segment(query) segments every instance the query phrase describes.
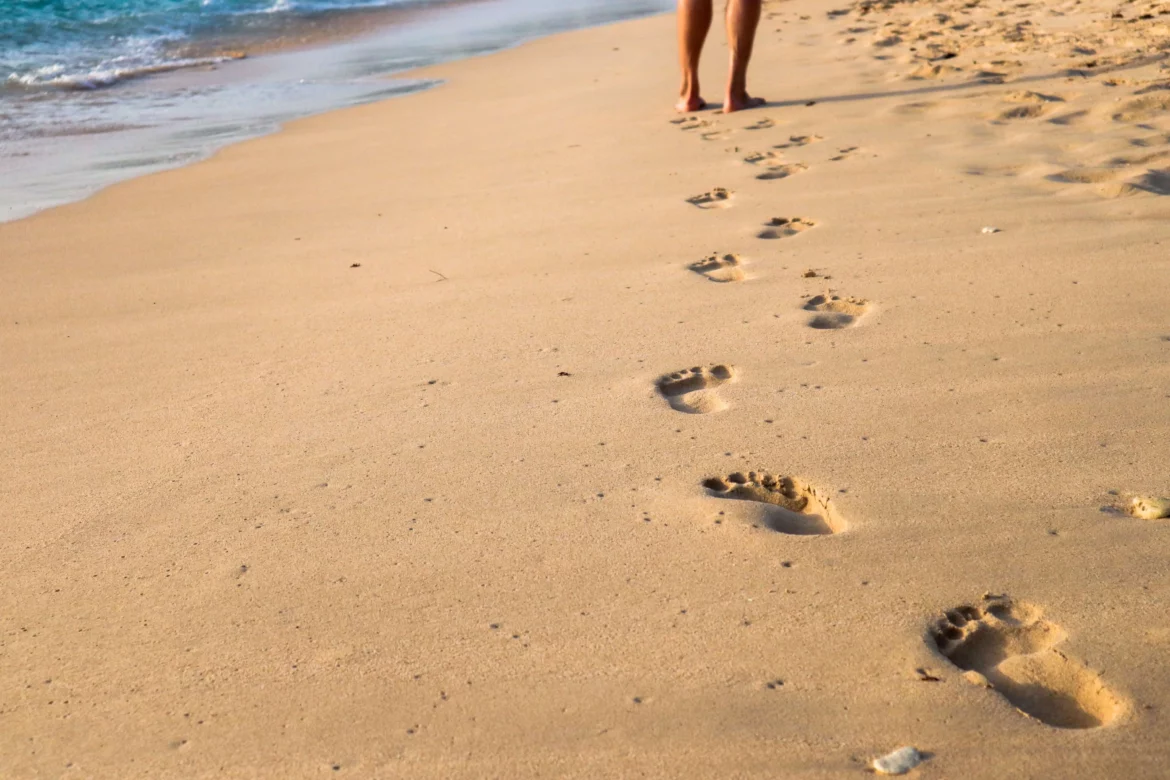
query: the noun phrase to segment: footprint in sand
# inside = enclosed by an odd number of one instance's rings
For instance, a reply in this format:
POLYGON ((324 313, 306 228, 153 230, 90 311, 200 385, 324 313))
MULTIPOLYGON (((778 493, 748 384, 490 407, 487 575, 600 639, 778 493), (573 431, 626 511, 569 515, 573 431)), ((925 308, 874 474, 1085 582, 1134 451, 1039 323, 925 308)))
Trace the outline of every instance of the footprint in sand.
POLYGON ((1143 122, 1164 116, 1170 108, 1170 95, 1150 95, 1130 102, 1124 106, 1121 111, 1113 115, 1114 120, 1120 122, 1143 122))
POLYGON ((760 180, 775 180, 787 178, 807 170, 808 166, 802 163, 790 163, 792 164, 772 165, 765 171, 755 177, 760 180))
POLYGON ((1050 104, 1065 102, 1063 97, 1027 91, 1009 93, 1003 97, 1005 102, 1020 104, 1015 107, 1003 111, 996 116, 996 121, 1006 121, 1035 118, 1046 114, 1050 104))
POLYGON ((995 121, 1009 121, 1038 118, 1046 113, 1044 106, 1040 105, 1024 105, 1005 110, 998 114, 995 121))
POLYGON ((782 155, 770 151, 768 152, 758 152, 750 154, 743 158, 743 162, 754 165, 777 166, 784 164, 782 155))
POLYGON ((840 149, 838 154, 830 158, 830 161, 841 161, 847 159, 855 154, 859 149, 859 147, 854 146, 840 149))
POLYGON ((778 239, 794 236, 815 226, 815 222, 799 217, 774 217, 765 224, 764 230, 757 234, 757 238, 764 239, 778 239))
POLYGON ((1098 185, 1095 190, 1098 195, 1107 198, 1121 198, 1145 194, 1170 195, 1170 170, 1149 170, 1139 177, 1121 182, 1114 181, 1126 173, 1126 169, 1121 167, 1097 167, 1071 169, 1046 177, 1051 181, 1070 184, 1091 184, 1098 185))
POLYGON ((825 294, 812 297, 802 307, 807 311, 817 312, 809 321, 808 326, 814 329, 822 330, 841 329, 854 325, 869 310, 869 304, 867 300, 851 297, 842 297, 835 295, 825 294))
POLYGON ((939 651, 955 665, 966 672, 965 678, 998 692, 1020 711, 1048 725, 1063 728, 1093 728, 1111 723, 1125 709, 1122 700, 1108 689, 1096 673, 1055 649, 1067 636, 1060 627, 1042 618, 1040 610, 1033 606, 1013 601, 1007 597, 988 595, 981 606, 965 605, 949 611, 935 622, 929 634, 939 651))
POLYGON ((816 488, 788 475, 777 477, 765 472, 749 472, 709 478, 701 484, 714 496, 756 503, 762 513, 762 524, 776 532, 793 535, 829 535, 846 531, 847 525, 837 513, 831 502, 816 488))
POLYGON ((705 193, 688 198, 687 202, 701 209, 720 209, 730 207, 734 192, 720 187, 705 193))
POLYGON ((781 149, 796 148, 800 147, 823 140, 822 136, 816 135, 794 135, 789 138, 788 142, 776 145, 772 148, 781 149))
POLYGON ((982 69, 974 72, 971 76, 971 82, 979 84, 1002 84, 1006 82, 1010 75, 1009 73, 987 69, 982 69))
POLYGON ((764 117, 749 125, 748 125, 743 129, 750 130, 759 130, 772 128, 776 123, 770 118, 764 117))
POLYGON ((705 277, 711 281, 722 283, 737 282, 745 279, 745 274, 743 269, 744 261, 736 255, 715 253, 704 259, 689 265, 689 269, 705 277))
POLYGON ((695 367, 662 376, 657 380, 656 385, 659 392, 676 411, 692 414, 705 414, 723 411, 729 407, 719 394, 719 388, 736 380, 736 372, 733 366, 720 364, 708 367, 695 367))
POLYGON ((682 130, 689 131, 709 126, 709 122, 696 116, 691 116, 687 117, 682 117, 670 120, 671 124, 678 126, 682 130))

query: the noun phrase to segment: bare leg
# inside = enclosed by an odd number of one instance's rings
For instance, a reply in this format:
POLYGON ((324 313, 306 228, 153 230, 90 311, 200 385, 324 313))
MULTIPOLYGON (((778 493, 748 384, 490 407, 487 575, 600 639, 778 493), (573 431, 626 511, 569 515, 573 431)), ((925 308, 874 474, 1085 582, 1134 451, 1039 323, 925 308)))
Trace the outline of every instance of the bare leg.
POLYGON ((753 98, 748 95, 746 85, 747 70, 751 55, 755 36, 761 14, 761 0, 729 0, 726 17, 727 34, 731 53, 730 72, 723 110, 727 113, 763 105, 765 101, 761 98, 753 98))
POLYGON ((680 61, 683 77, 680 100, 676 106, 677 110, 684 113, 698 110, 706 106, 700 95, 699 78, 699 62, 702 49, 713 18, 712 0, 678 0, 678 30, 680 61))

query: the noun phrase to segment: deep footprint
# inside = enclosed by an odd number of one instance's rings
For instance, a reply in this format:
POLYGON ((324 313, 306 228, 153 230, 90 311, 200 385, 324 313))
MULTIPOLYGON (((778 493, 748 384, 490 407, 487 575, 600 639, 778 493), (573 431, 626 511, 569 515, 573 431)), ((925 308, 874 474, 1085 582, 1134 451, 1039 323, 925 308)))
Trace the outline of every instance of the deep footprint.
POLYGON ((736 380, 736 370, 731 366, 721 364, 708 367, 695 367, 665 375, 659 378, 656 383, 659 392, 676 411, 692 414, 707 414, 725 410, 729 406, 719 394, 719 387, 736 380))
POLYGON ((815 488, 792 477, 784 476, 777 477, 765 472, 750 472, 746 474, 734 473, 725 477, 712 477, 703 481, 702 486, 717 497, 742 500, 763 505, 763 524, 777 532, 792 535, 832 535, 846 530, 847 525, 834 509, 831 502, 815 488))
POLYGON ((788 218, 784 217, 773 217, 765 226, 764 230, 756 235, 761 239, 776 239, 794 236, 815 226, 816 222, 799 217, 788 218))
POLYGON ((1095 728, 1112 722, 1124 709, 1123 702, 1109 690, 1097 674, 1054 648, 1067 637, 1060 627, 1042 618, 1039 608, 1000 596, 985 596, 982 606, 965 605, 949 611, 935 622, 931 630, 931 638, 941 653, 964 672, 968 679, 998 692, 1020 711, 1048 725, 1061 728, 1095 728))
POLYGON ((792 164, 776 165, 772 166, 762 173, 755 177, 760 180, 775 180, 787 178, 807 170, 808 166, 802 163, 790 163, 792 164))
POLYGON ((688 198, 687 202, 701 209, 713 209, 726 208, 730 206, 733 193, 727 189, 719 187, 705 193, 688 198))
POLYGON ((818 313, 807 322, 809 327, 821 330, 846 328, 856 324, 859 319, 868 310, 869 305, 866 300, 852 297, 844 298, 834 295, 825 294, 815 296, 807 301, 802 308, 818 313))
POLYGON ((743 268, 744 262, 735 254, 726 254, 720 255, 716 253, 700 261, 690 264, 689 269, 705 277, 711 281, 722 283, 737 282, 745 279, 743 268))

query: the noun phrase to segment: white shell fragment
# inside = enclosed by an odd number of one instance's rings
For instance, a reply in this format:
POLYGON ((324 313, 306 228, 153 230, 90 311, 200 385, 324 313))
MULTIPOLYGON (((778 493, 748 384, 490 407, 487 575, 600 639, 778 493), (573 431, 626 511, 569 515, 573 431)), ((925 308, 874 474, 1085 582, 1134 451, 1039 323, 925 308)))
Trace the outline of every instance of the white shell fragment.
POLYGON ((921 753, 914 747, 905 746, 898 749, 885 756, 872 760, 872 767, 877 774, 884 775, 904 775, 919 765, 924 759, 921 753))
POLYGON ((1147 520, 1155 520, 1170 517, 1170 499, 1153 497, 1136 497, 1131 500, 1130 513, 1136 517, 1147 520))
POLYGON ((999 228, 990 226, 985 226, 987 227, 983 227, 981 232, 984 234, 993 234, 1001 232, 999 228))

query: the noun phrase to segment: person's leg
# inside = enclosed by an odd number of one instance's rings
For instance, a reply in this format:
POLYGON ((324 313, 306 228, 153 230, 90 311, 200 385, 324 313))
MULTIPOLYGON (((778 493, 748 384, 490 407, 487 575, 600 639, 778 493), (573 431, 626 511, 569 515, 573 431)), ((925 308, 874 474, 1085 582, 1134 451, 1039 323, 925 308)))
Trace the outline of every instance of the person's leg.
POLYGON ((753 47, 754 39, 761 15, 761 0, 729 0, 727 8, 726 22, 729 45, 731 53, 730 72, 724 106, 725 113, 763 105, 765 101, 761 98, 753 98, 748 95, 746 84, 747 71, 753 47))
POLYGON ((675 108, 681 112, 691 112, 705 107, 705 103, 700 95, 699 78, 699 62, 702 49, 713 18, 712 0, 678 0, 678 30, 680 61, 683 77, 680 99, 675 108))

